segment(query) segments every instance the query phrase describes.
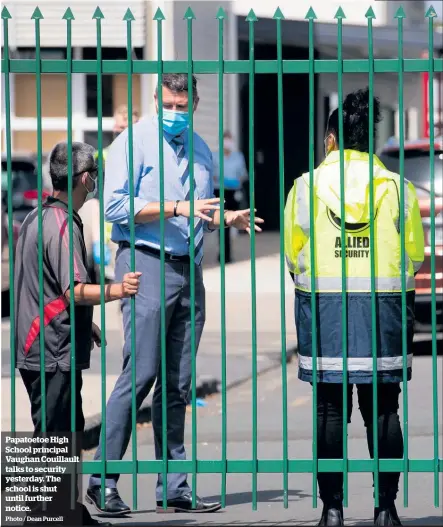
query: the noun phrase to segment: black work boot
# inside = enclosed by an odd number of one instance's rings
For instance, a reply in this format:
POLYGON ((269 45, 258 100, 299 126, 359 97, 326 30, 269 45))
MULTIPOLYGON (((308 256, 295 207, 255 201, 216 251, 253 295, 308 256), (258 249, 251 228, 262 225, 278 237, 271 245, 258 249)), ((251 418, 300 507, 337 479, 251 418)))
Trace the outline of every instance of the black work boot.
POLYGON ((397 510, 394 503, 389 506, 381 506, 374 509, 374 526, 400 526, 402 525, 398 516, 397 510))
POLYGON ((333 505, 329 506, 325 504, 323 508, 322 516, 319 523, 318 522, 318 527, 339 527, 344 526, 343 515, 343 510, 342 506, 333 505))

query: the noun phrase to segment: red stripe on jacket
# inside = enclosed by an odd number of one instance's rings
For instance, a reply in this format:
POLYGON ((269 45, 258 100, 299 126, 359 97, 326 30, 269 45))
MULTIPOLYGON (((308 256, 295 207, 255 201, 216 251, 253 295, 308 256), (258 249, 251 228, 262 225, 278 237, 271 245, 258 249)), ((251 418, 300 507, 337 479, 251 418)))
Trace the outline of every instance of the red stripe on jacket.
MULTIPOLYGON (((44 307, 44 327, 50 324, 52 320, 66 309, 68 305, 66 298, 63 296, 61 296, 56 299, 52 301, 44 307)), ((27 354, 38 336, 40 331, 40 316, 37 316, 32 323, 25 342, 24 351, 25 355, 27 354)))

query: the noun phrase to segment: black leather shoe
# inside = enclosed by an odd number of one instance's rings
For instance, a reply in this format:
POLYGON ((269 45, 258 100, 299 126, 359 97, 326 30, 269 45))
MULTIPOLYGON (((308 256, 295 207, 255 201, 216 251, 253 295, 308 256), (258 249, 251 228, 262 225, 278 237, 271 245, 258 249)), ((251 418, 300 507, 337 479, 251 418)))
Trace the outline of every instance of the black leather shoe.
POLYGON ((175 499, 168 500, 167 505, 167 509, 163 509, 163 501, 157 501, 156 513, 210 513, 218 511, 221 507, 221 503, 217 502, 206 502, 197 496, 196 501, 196 505, 194 509, 192 506, 192 492, 175 499))
POLYGON ((116 488, 105 488, 105 507, 101 508, 101 486, 97 485, 88 488, 85 498, 86 502, 93 505, 98 512, 106 514, 108 516, 121 516, 131 512, 130 508, 122 500, 116 488))
POLYGON ((374 511, 374 526, 400 526, 402 525, 399 518, 395 505, 387 508, 376 508, 374 511))
POLYGON ((318 523, 318 527, 339 527, 344 526, 343 515, 342 511, 336 508, 329 508, 325 506, 323 510, 322 516, 320 522, 318 523))

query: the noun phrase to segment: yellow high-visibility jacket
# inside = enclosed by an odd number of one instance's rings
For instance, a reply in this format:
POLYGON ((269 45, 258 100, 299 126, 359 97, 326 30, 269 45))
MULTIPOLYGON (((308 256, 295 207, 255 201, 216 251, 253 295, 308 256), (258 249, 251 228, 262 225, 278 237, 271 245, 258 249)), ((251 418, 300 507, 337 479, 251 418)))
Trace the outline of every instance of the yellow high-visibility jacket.
MULTIPOLYGON (((315 257, 315 282, 317 313, 317 369, 319 382, 342 382, 343 362, 342 343, 342 250, 346 251, 347 331, 348 383, 372 383, 373 358, 372 345, 369 180, 369 154, 345 149, 344 154, 346 240, 343 247, 341 238, 340 151, 332 151, 314 172, 314 188, 313 233, 310 227, 310 178, 308 173, 296 179, 288 197, 285 210, 285 253, 289 270, 293 273, 296 293, 295 312, 299 351, 299 375, 302 380, 312 382, 312 336, 311 281, 312 270, 310 238, 314 237, 315 257)), ((400 176, 387 170, 374 154, 374 229, 375 277, 378 373, 379 382, 400 382, 402 378, 403 359, 402 346, 402 289, 400 224, 401 214, 405 214, 405 241, 406 255, 405 270, 408 344, 407 357, 409 379, 411 375, 415 288, 414 277, 424 259, 424 235, 417 197, 413 184, 404 180, 405 210, 400 209, 400 176)))

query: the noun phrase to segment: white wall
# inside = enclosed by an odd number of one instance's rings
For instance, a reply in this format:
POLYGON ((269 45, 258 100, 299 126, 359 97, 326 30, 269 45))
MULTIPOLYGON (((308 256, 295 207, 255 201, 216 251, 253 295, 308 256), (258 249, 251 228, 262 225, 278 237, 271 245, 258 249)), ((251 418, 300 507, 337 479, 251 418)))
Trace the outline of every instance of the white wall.
POLYGON ((135 20, 132 24, 132 38, 134 47, 144 46, 144 16, 146 2, 142 0, 129 0, 123 3, 119 0, 72 0, 68 2, 60 2, 56 0, 8 0, 5 4, 13 18, 9 22, 9 33, 11 46, 20 47, 35 47, 35 21, 30 19, 37 4, 44 18, 40 22, 41 45, 49 47, 66 47, 66 22, 61 18, 69 5, 76 19, 72 21, 72 40, 73 46, 84 47, 96 47, 96 21, 91 18, 98 4, 103 12, 104 18, 102 22, 102 45, 109 47, 126 47, 126 23, 123 18, 128 7, 132 10, 135 20))
POLYGON ((234 12, 239 15, 244 16, 253 8, 258 18, 272 18, 277 7, 280 7, 286 19, 292 19, 303 20, 311 6, 312 6, 317 16, 317 22, 333 22, 336 11, 341 6, 346 16, 344 24, 366 25, 365 13, 371 5, 377 18, 373 25, 381 25, 386 24, 386 14, 388 2, 375 0, 345 0, 341 1, 327 0, 234 0, 232 4, 234 12))

